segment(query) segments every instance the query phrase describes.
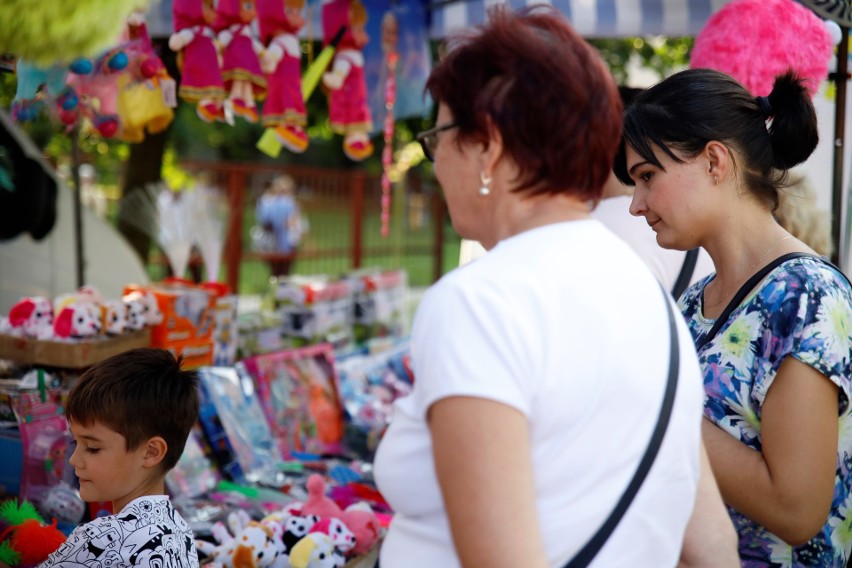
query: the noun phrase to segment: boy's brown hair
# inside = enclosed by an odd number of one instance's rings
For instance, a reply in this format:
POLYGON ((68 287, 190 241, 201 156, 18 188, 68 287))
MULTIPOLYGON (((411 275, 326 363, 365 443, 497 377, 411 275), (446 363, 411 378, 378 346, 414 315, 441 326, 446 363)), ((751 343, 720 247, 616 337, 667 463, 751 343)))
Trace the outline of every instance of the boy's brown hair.
POLYGON ((65 411, 68 419, 88 427, 97 422, 124 436, 127 451, 133 451, 151 437, 160 436, 166 441, 168 448, 162 463, 164 472, 173 468, 183 452, 188 435, 198 417, 199 409, 198 377, 196 371, 181 370, 182 357, 175 358, 167 349, 140 348, 124 352, 95 364, 84 373, 69 393, 65 411))

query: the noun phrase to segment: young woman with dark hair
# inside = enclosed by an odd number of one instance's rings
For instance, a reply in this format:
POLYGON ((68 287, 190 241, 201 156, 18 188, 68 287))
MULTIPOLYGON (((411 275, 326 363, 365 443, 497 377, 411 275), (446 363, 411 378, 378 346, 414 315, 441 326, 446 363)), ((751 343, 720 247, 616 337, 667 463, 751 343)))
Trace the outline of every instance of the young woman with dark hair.
POLYGON ((773 216, 789 168, 809 158, 818 141, 815 111, 802 81, 790 73, 778 77, 769 97, 753 97, 731 77, 713 70, 695 69, 678 73, 639 95, 625 113, 624 139, 616 161, 616 173, 624 183, 635 184, 631 212, 645 217, 662 246, 683 250, 703 245, 714 261, 716 273, 695 284, 682 295, 680 305, 698 349, 706 393, 703 437, 718 484, 739 535, 739 553, 744 566, 845 567, 852 549, 849 506, 852 501, 852 404, 852 289, 843 275, 778 224, 773 216))

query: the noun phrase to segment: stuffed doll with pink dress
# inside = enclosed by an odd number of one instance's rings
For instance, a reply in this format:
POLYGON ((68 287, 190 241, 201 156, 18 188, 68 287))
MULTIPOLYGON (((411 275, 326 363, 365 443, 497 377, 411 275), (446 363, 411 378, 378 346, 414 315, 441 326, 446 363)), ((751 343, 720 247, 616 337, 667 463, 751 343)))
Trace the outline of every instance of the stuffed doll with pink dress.
POLYGON ((212 0, 173 0, 174 33, 169 37, 169 47, 179 54, 178 63, 181 68, 181 82, 178 94, 185 101, 196 104, 199 117, 206 122, 225 119, 223 104, 225 94, 217 48, 214 42, 216 36, 212 26, 216 20, 216 14, 212 0))
POLYGON ((259 58, 263 51, 263 45, 255 36, 251 25, 256 15, 255 0, 219 0, 217 7, 217 37, 222 53, 222 79, 234 114, 251 123, 256 123, 259 117, 254 100, 264 100, 267 89, 267 81, 261 70, 259 58))
POLYGON ((367 19, 366 9, 360 0, 323 0, 322 9, 322 19, 325 45, 329 43, 343 25, 347 28, 338 45, 329 71, 324 74, 322 80, 329 93, 329 116, 332 130, 344 136, 343 149, 346 156, 355 161, 360 161, 373 154, 373 146, 369 138, 372 125, 367 96, 362 48, 368 43, 369 38, 365 30, 367 19))
POLYGON ((261 61, 262 69, 266 73, 268 87, 267 98, 264 106, 262 123, 265 127, 273 129, 280 144, 295 153, 303 153, 308 145, 308 138, 304 128, 306 124, 306 111, 301 89, 301 55, 300 42, 297 34, 306 22, 303 14, 304 0, 256 0, 257 13, 261 39, 266 49, 261 61))

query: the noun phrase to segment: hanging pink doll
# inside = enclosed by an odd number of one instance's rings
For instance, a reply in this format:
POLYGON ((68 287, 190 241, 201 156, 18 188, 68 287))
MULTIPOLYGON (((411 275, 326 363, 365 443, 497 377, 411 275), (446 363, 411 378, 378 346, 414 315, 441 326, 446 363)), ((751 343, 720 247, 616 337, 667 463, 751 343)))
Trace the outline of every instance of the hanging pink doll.
POLYGON ((214 43, 215 34, 211 26, 217 20, 212 0, 173 0, 173 14, 175 31, 169 39, 169 47, 174 51, 179 53, 178 63, 181 68, 181 82, 178 94, 185 101, 196 104, 199 117, 206 122, 225 119, 223 108, 224 90, 217 49, 214 43))
POLYGON ((322 13, 323 28, 325 43, 328 44, 341 26, 348 26, 338 45, 330 70, 323 75, 323 83, 329 92, 329 114, 332 130, 344 136, 343 149, 346 156, 355 161, 360 161, 373 154, 373 146, 369 138, 372 125, 367 99, 367 92, 364 73, 364 58, 361 49, 370 41, 365 29, 367 14, 363 4, 358 0, 323 0, 322 13))
POLYGON ((217 36, 222 52, 222 77, 229 101, 235 115, 239 116, 251 123, 256 123, 259 117, 254 100, 262 100, 266 97, 267 81, 260 70, 259 56, 263 50, 263 45, 255 37, 250 25, 256 16, 255 0, 219 0, 217 8, 217 36))
POLYGON ((268 128, 273 128, 276 136, 281 145, 296 153, 303 153, 308 145, 308 138, 304 129, 306 122, 306 111, 301 89, 301 55, 300 42, 296 34, 306 21, 302 14, 305 0, 256 0, 261 41, 268 47, 261 59, 263 71, 267 74, 268 88, 267 98, 264 104, 262 124, 268 128))

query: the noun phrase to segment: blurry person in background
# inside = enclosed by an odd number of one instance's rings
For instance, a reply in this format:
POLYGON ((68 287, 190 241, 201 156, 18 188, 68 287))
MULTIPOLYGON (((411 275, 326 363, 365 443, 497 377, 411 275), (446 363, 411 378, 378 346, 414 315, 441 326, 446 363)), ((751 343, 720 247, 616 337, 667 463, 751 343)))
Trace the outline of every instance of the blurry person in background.
POLYGON ((268 186, 256 203, 256 223, 263 227, 264 231, 269 235, 273 248, 264 255, 269 266, 272 276, 284 276, 289 275, 300 243, 303 230, 300 210, 295 198, 295 182, 291 176, 285 174, 279 176, 268 182, 268 186))

